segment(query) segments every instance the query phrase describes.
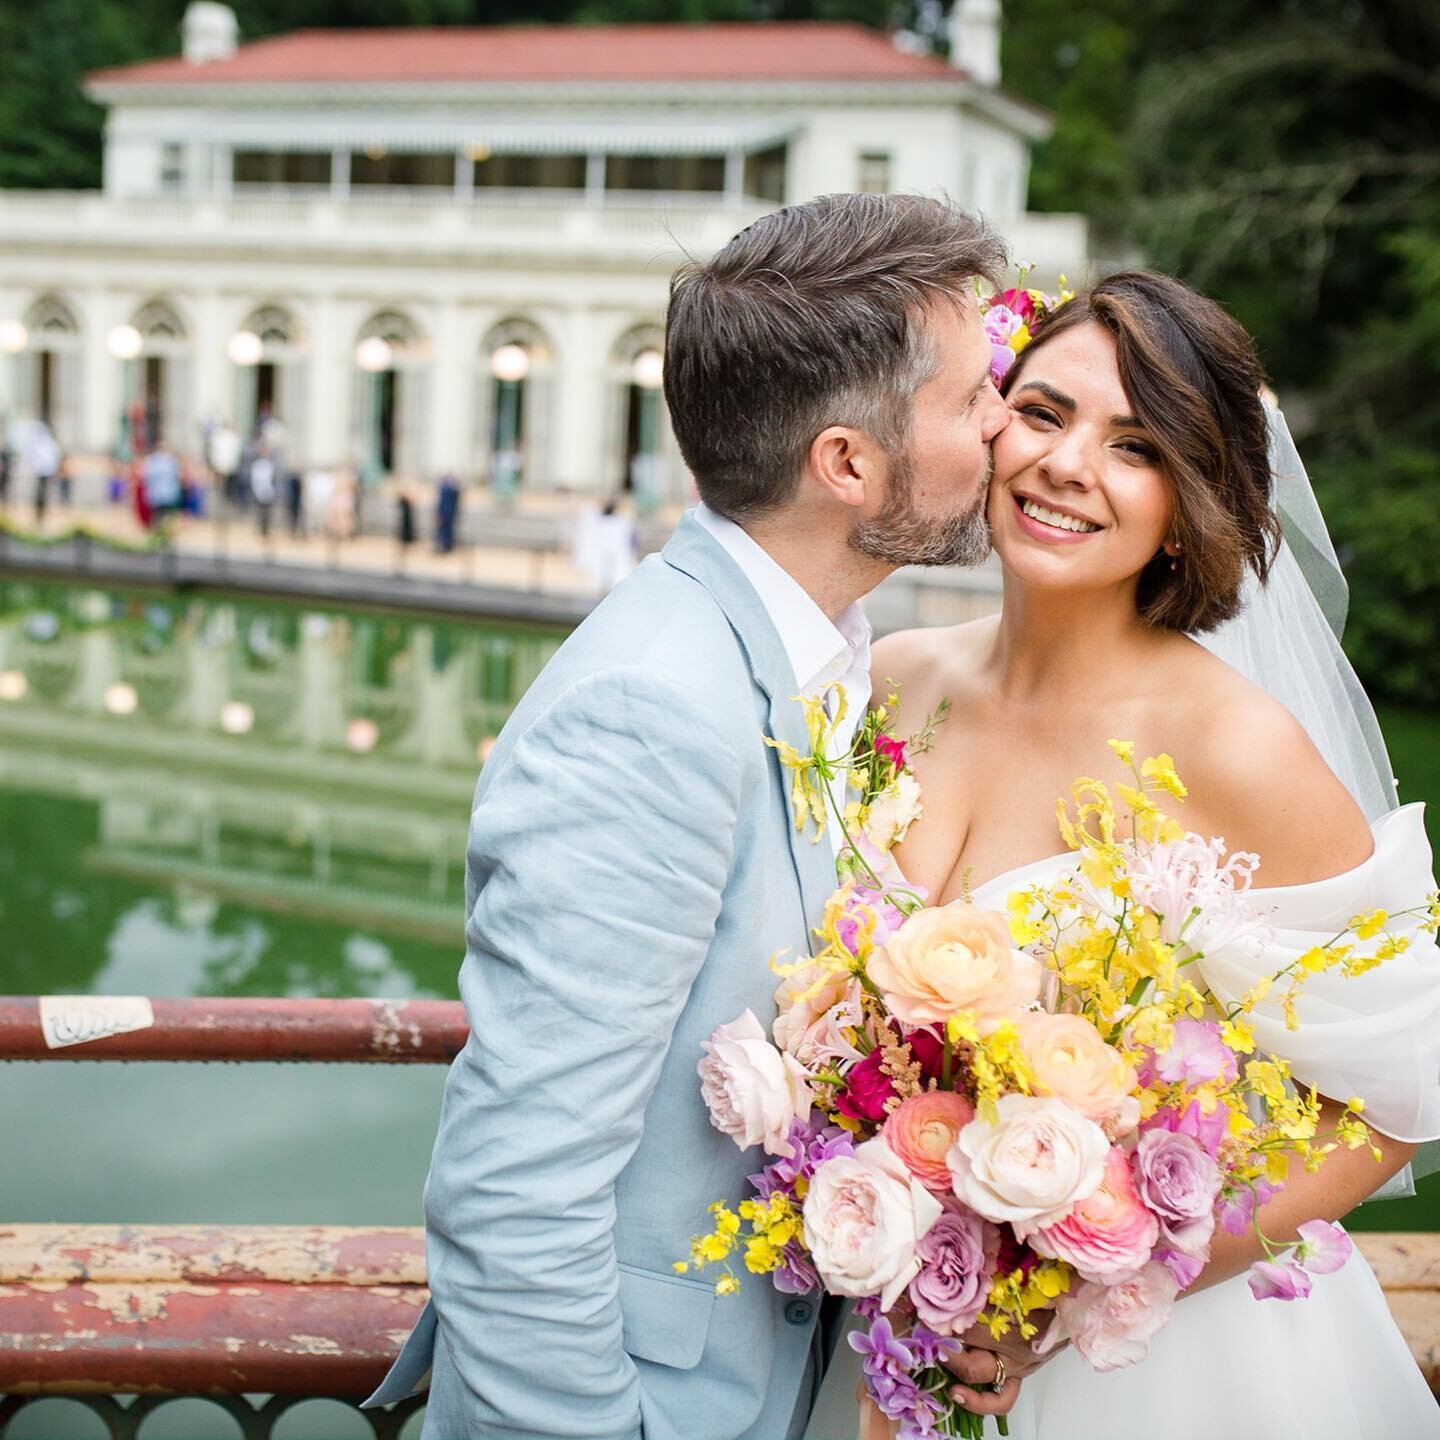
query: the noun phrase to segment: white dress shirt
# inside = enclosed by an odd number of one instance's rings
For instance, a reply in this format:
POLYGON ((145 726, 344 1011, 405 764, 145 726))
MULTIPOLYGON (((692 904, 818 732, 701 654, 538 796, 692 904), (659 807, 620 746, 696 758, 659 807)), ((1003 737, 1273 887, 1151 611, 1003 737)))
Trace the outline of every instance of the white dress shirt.
MULTIPOLYGON (((857 601, 832 622, 806 590, 740 526, 701 504, 693 511, 697 521, 725 549, 754 588, 779 635, 794 672, 797 694, 810 696, 836 684, 844 685, 848 710, 834 737, 833 753, 847 750, 868 704, 871 692, 870 662, 871 624, 857 601)), ((837 851, 843 834, 833 811, 827 814, 829 834, 837 851)), ((832 784, 832 793, 842 810, 846 801, 844 772, 832 784)), ((833 693, 827 697, 827 710, 833 703, 833 693)))

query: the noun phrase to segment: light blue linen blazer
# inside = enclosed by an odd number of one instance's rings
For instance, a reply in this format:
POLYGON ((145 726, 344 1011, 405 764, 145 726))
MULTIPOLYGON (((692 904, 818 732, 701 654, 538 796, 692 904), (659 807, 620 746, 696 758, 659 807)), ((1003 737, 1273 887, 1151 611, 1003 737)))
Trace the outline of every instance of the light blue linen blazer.
POLYGON ((806 744, 795 679, 778 633, 748 580, 720 545, 687 515, 660 557, 651 557, 575 631, 521 701, 485 766, 476 791, 467 854, 467 951, 459 981, 472 1033, 450 1070, 425 1198, 430 1302, 371 1405, 411 1395, 430 1372, 424 1440, 782 1440, 802 1434, 824 1366, 816 1297, 784 1297, 764 1277, 746 1276, 738 1297, 716 1297, 714 1277, 673 1273, 716 1198, 738 1203, 763 1160, 710 1127, 695 1073, 703 1039, 749 1007, 767 1028, 775 1013, 769 957, 784 949, 803 954, 835 880, 831 847, 794 829, 787 776, 763 735, 806 744))

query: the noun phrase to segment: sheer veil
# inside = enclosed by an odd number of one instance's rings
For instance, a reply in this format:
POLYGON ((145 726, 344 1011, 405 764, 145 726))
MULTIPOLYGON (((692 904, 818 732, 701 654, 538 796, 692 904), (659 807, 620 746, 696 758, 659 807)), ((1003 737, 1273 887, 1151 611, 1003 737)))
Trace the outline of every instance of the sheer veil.
MULTIPOLYGON (((1270 463, 1273 476, 1272 502, 1281 522, 1284 541, 1265 585, 1249 576, 1242 612, 1210 634, 1193 637, 1287 707, 1299 722, 1372 823, 1397 806, 1396 783, 1375 712, 1340 644, 1347 612, 1348 589, 1309 478, 1282 413, 1267 403, 1270 463)), ((1440 1141, 1422 1145, 1413 1162, 1379 1189, 1371 1199, 1413 1195, 1412 1171, 1422 1176, 1440 1169, 1440 1141)))
POLYGON ((1395 780, 1374 710, 1340 644, 1347 612, 1348 589, 1309 478, 1282 413, 1267 403, 1273 505, 1281 522, 1284 539, 1266 584, 1249 577, 1240 614, 1211 633, 1194 638, 1289 708, 1372 823, 1397 805, 1395 780))

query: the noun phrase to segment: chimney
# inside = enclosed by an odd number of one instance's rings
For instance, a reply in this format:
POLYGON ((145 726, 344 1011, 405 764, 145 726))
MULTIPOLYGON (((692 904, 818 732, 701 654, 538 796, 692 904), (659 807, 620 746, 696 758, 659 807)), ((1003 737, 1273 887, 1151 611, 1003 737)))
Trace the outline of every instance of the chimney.
POLYGON ((212 0, 191 0, 184 13, 182 24, 183 56, 187 63, 197 65, 230 58, 237 50, 238 25, 234 11, 228 5, 212 0))
POLYGON ((1000 55, 1000 36, 1001 10, 1000 0, 955 0, 949 22, 951 64, 967 73, 978 84, 994 87, 999 85, 1001 76, 1000 55))

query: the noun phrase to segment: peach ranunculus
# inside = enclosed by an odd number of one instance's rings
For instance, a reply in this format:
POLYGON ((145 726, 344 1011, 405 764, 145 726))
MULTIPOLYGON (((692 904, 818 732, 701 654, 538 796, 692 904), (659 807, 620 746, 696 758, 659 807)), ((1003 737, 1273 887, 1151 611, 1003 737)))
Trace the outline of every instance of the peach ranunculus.
POLYGON ((956 1197, 978 1213, 991 1221, 1036 1227, 1053 1224, 1067 1216, 1075 1204, 1093 1194, 1103 1179, 1111 1143, 1098 1125, 1056 1098, 1008 1094, 998 1099, 994 1123, 978 1119, 963 1128, 947 1157, 956 1197))
POLYGON ((927 908, 912 915, 868 962, 868 974, 892 1013, 907 1025, 943 1024, 956 1012, 972 1012, 982 1030, 1021 1011, 1038 998, 1042 975, 1038 960, 1014 948, 1006 918, 961 902, 947 906, 927 908))
POLYGON ((1159 1237, 1159 1222, 1139 1198, 1126 1152, 1117 1146, 1110 1149, 1101 1185, 1090 1196, 1078 1202, 1064 1219, 1042 1229, 1017 1224, 1016 1237, 1027 1241, 1038 1254, 1070 1262, 1084 1279, 1107 1285, 1114 1284, 1146 1264, 1159 1237))
POLYGON ((943 1213, 941 1203, 913 1177, 880 1136, 859 1145, 852 1156, 838 1156, 817 1166, 803 1203, 804 1240, 827 1292, 861 1298, 878 1295, 883 1310, 891 1307, 921 1267, 915 1247, 943 1213))
POLYGON ((1137 1084, 1136 1073, 1115 1048, 1106 1042, 1090 1019, 1077 1015, 1031 1012, 1022 1016, 1018 1024, 1020 1044, 1031 1069, 1034 1093, 1050 1095, 1063 1100, 1104 1127, 1115 1137, 1133 1129, 1138 1119, 1138 1104, 1126 1104, 1137 1084))
POLYGON ((917 1094, 903 1101, 886 1119, 882 1133, 890 1147, 912 1174, 931 1190, 947 1193, 951 1190, 951 1176, 946 1157, 958 1134, 974 1117, 974 1106, 966 1097, 950 1091, 937 1090, 917 1094))
POLYGON ((809 1114, 813 1098, 808 1074, 795 1058, 774 1048, 755 1014, 747 1009, 735 1020, 718 1027, 702 1045, 703 1055, 697 1066, 703 1098, 715 1128, 732 1138, 741 1149, 760 1144, 768 1154, 791 1156, 793 1148, 788 1138, 792 1122, 809 1114))

